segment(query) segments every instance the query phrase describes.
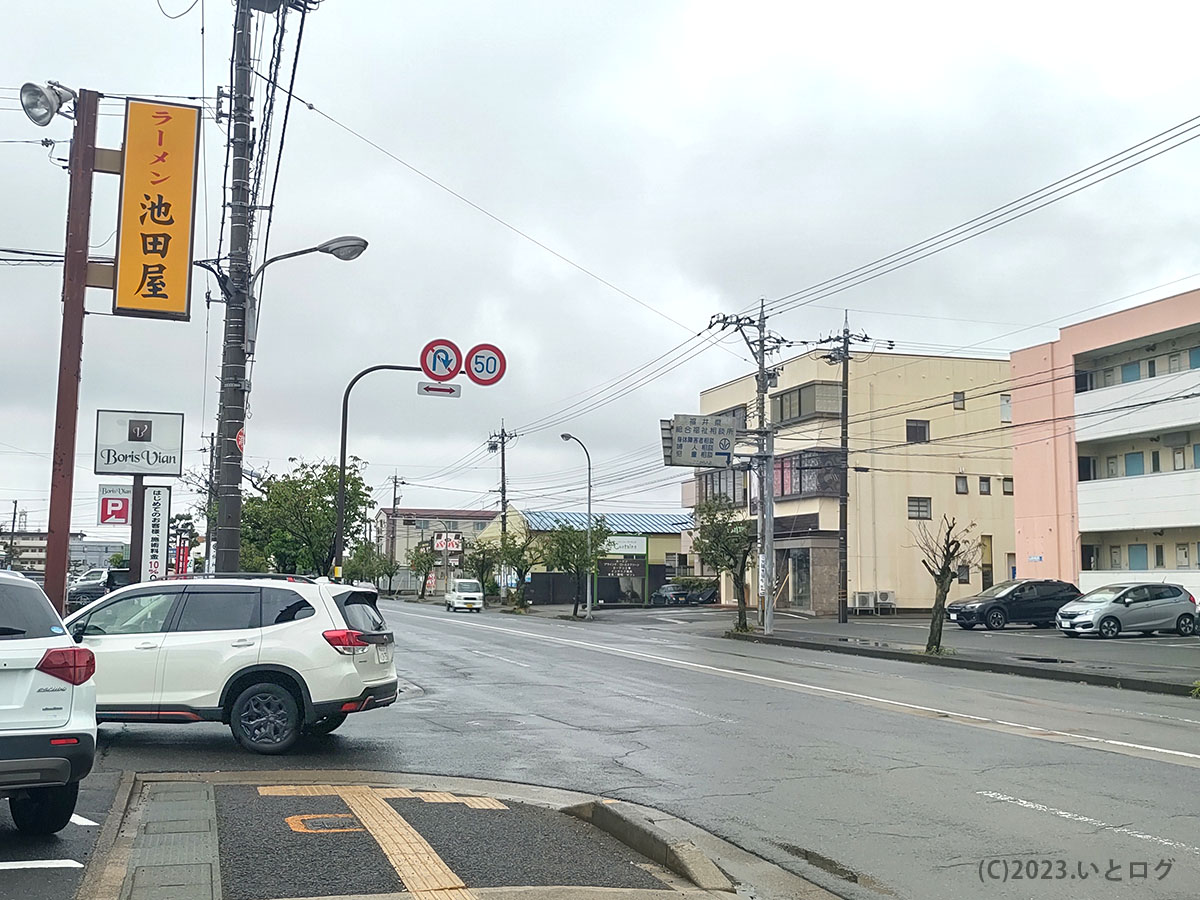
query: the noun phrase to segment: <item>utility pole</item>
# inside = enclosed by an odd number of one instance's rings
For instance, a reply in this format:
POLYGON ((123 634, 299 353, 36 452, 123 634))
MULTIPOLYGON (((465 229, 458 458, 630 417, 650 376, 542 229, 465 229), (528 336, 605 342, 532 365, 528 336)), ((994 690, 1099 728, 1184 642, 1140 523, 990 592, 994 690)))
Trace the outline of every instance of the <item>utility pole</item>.
POLYGON ((501 468, 500 490, 501 500, 501 539, 503 542, 507 535, 507 511, 508 507, 507 494, 506 461, 506 447, 508 440, 517 435, 506 431, 502 419, 502 426, 499 432, 490 434, 488 449, 491 453, 499 451, 501 468))
POLYGON ((8 569, 12 569, 15 556, 15 541, 17 529, 18 501, 14 499, 13 506, 12 520, 9 534, 8 557, 8 569))
POLYGON ((399 487, 401 480, 396 473, 391 478, 393 487, 392 506, 388 518, 389 560, 394 563, 396 560, 396 528, 397 510, 399 499, 399 487))
POLYGON ((250 278, 250 238, 252 215, 250 207, 252 95, 251 84, 251 0, 236 0, 230 127, 231 173, 229 278, 230 289, 226 297, 219 420, 219 457, 215 572, 237 572, 240 566, 242 452, 238 445, 238 436, 245 424, 246 402, 249 387, 246 377, 246 317, 250 278))
POLYGON ((852 342, 866 342, 871 339, 864 333, 852 334, 849 328, 847 310, 841 335, 833 335, 819 343, 834 344, 833 348, 824 358, 832 364, 841 364, 840 456, 839 520, 838 555, 838 622, 845 625, 848 621, 848 497, 849 453, 848 442, 850 346, 852 342))
POLYGON ((723 330, 732 327, 739 331, 756 362, 756 404, 757 428, 750 430, 758 442, 755 463, 758 480, 759 605, 759 623, 767 635, 773 633, 775 571, 774 530, 774 429, 767 420, 767 394, 777 381, 777 371, 767 368, 766 357, 789 343, 781 337, 768 331, 765 301, 761 301, 758 317, 718 315, 710 319, 710 327, 719 324, 723 330))
POLYGON ((206 504, 205 521, 206 525, 205 542, 205 572, 215 572, 215 559, 213 549, 214 521, 216 513, 216 481, 217 461, 215 451, 216 434, 211 434, 201 436, 208 440, 208 472, 206 482, 206 504))

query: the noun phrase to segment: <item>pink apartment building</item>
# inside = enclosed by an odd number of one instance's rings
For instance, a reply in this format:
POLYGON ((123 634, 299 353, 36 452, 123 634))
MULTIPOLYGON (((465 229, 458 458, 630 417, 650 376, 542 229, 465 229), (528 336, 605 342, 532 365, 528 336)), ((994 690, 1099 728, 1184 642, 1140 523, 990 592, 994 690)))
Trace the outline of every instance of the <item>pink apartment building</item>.
POLYGON ((1164 580, 1200 593, 1200 291, 1193 291, 1063 328, 1058 340, 1012 353, 1012 433, 1017 576, 1069 579, 1085 591, 1123 579, 1164 580))

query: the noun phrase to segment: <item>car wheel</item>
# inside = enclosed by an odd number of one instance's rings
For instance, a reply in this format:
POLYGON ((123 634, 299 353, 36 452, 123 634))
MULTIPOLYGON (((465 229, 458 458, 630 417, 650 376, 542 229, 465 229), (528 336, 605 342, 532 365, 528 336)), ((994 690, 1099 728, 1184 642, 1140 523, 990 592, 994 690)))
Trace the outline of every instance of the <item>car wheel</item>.
POLYGON ((30 789, 23 794, 10 797, 9 803, 12 819, 18 830, 31 835, 49 835, 61 831, 69 822, 76 807, 79 785, 75 782, 68 785, 30 789))
POLYGON ((294 745, 300 734, 301 723, 298 705, 295 699, 287 689, 276 683, 259 683, 246 688, 233 703, 230 720, 230 728, 235 738, 242 747, 253 752, 272 755, 285 753, 294 745))
POLYGON ((1109 639, 1117 637, 1121 630, 1120 622, 1114 617, 1109 616, 1105 618, 1099 623, 1098 632, 1102 638, 1109 639))
POLYGON ((999 608, 993 608, 986 613, 985 622, 987 629, 992 630, 999 630, 1004 628, 1008 621, 1005 612, 999 608))
POLYGON ((309 725, 304 728, 305 733, 312 735, 328 735, 337 729, 346 721, 348 714, 344 713, 337 713, 325 717, 309 725))
POLYGON ((958 623, 960 628, 966 630, 970 630, 975 627, 975 623, 958 623))
POLYGON ((1177 619, 1175 631, 1182 636, 1190 636, 1195 634, 1196 626, 1195 619, 1192 615, 1184 614, 1177 619))

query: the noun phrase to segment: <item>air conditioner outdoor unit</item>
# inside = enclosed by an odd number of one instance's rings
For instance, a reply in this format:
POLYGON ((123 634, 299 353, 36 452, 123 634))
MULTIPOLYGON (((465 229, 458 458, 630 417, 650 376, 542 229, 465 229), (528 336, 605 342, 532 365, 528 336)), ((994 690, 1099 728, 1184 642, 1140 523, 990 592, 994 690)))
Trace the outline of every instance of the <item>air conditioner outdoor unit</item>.
POLYGON ((878 606, 886 606, 894 608, 897 603, 896 591, 892 590, 882 590, 877 593, 877 598, 876 602, 878 606))
POLYGON ((851 608, 858 610, 873 610, 875 605, 876 596, 876 592, 854 592, 852 599, 851 608))

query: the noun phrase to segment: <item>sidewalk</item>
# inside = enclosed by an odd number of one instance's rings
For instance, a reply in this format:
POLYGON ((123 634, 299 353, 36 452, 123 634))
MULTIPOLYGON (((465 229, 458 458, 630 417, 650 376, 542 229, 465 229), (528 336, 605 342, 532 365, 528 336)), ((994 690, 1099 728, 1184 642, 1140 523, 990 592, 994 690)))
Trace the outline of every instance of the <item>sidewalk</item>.
POLYGON ((764 899, 836 900, 838 896, 671 816, 630 803, 526 785, 376 772, 288 771, 126 774, 76 896, 90 900, 280 900, 321 897, 444 900, 531 897, 543 900, 697 900, 747 894, 764 899))

